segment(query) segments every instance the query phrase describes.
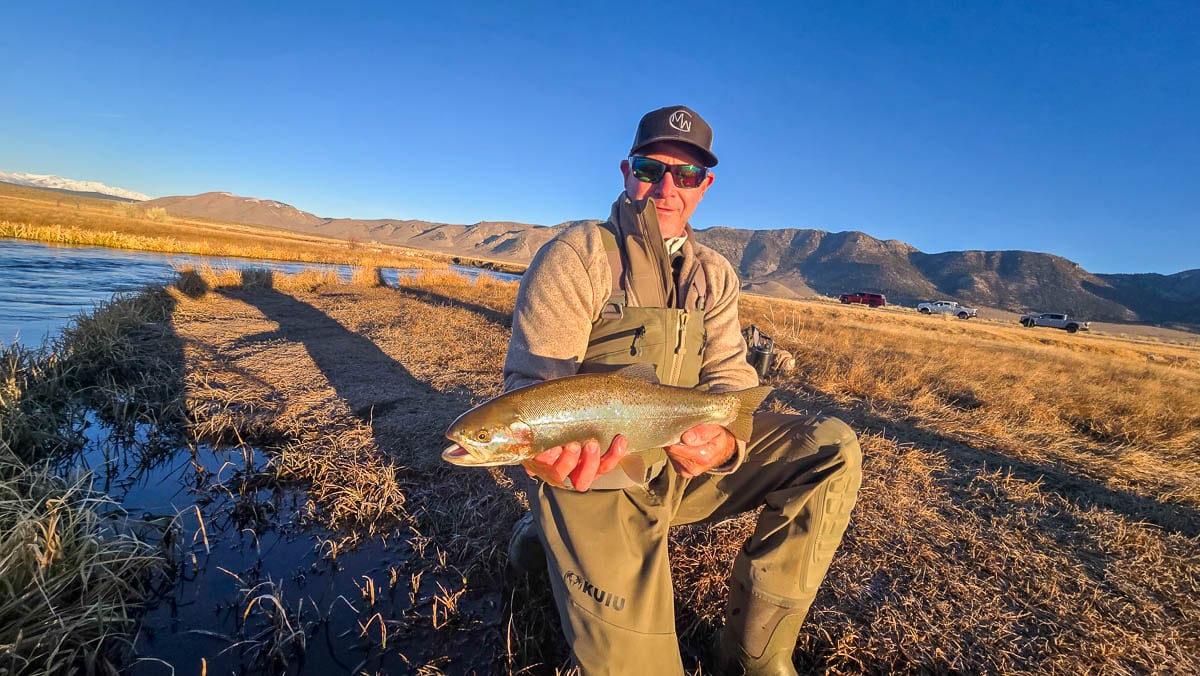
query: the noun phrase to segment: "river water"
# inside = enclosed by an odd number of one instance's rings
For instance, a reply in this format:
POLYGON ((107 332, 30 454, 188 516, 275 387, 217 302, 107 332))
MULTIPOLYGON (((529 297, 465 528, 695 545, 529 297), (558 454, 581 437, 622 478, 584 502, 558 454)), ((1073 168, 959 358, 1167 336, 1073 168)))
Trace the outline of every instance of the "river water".
MULTIPOLYGON (((254 259, 209 257, 183 254, 164 254, 93 247, 52 246, 23 240, 0 239, 0 344, 7 345, 16 342, 27 347, 38 347, 46 338, 54 336, 75 317, 110 299, 116 293, 134 291, 148 284, 165 283, 170 279, 176 266, 207 264, 214 268, 266 268, 279 271, 296 272, 306 268, 336 269, 346 278, 350 275, 352 267, 254 259)), ((516 275, 451 265, 453 271, 468 277, 484 274, 500 279, 517 279, 516 275)), ((385 282, 395 283, 400 275, 410 271, 387 269, 384 273, 385 282)))
MULTIPOLYGON (((332 559, 320 550, 333 536, 301 520, 308 499, 302 488, 262 486, 256 481, 268 457, 259 449, 240 445, 222 448, 201 445, 164 452, 147 428, 127 439, 92 414, 83 430, 89 441, 71 469, 89 469, 93 487, 111 496, 126 512, 147 523, 172 523, 180 539, 168 559, 163 585, 147 600, 132 646, 136 658, 128 671, 135 676, 186 673, 261 673, 325 674, 362 672, 409 673, 415 668, 404 654, 418 656, 432 649, 453 655, 466 673, 490 670, 491 646, 445 648, 437 644, 436 629, 409 628, 413 618, 445 592, 433 575, 405 581, 404 591, 394 583, 397 568, 412 554, 407 542, 369 541, 332 559), (284 666, 263 658, 269 627, 255 597, 284 600, 294 636, 304 644, 301 657, 284 666), (390 650, 372 643, 366 626, 375 619, 380 627, 406 627, 390 650), (369 605, 362 598, 366 584, 373 585, 369 605)), ((263 268, 291 272, 313 267, 336 270, 348 278, 352 267, 149 253, 86 247, 60 247, 0 238, 0 340, 37 348, 77 317, 118 294, 169 281, 176 266, 206 264, 215 268, 263 268)), ((501 622, 499 598, 477 603, 476 614, 495 624, 501 622)), ((451 265, 459 275, 515 279, 514 275, 451 265)), ((413 270, 384 270, 384 280, 391 284, 413 270)))

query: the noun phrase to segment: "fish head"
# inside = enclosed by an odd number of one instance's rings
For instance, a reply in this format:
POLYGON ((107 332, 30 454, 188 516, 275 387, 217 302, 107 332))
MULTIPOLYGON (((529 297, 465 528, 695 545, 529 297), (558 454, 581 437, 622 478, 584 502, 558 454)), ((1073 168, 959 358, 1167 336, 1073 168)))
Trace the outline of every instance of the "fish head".
POLYGON ((443 451, 442 459, 453 464, 465 466, 488 466, 517 464, 534 456, 532 428, 507 406, 500 405, 490 406, 485 404, 465 413, 453 422, 444 435, 455 443, 443 451))

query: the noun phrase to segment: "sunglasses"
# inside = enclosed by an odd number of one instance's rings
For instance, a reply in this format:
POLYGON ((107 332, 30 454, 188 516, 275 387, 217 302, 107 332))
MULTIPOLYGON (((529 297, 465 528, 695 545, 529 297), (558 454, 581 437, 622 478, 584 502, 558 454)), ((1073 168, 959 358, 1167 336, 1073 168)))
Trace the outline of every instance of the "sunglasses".
POLYGON ((683 189, 692 189, 700 186, 707 175, 708 168, 690 164, 668 164, 647 157, 635 156, 630 158, 630 164, 633 175, 640 181, 653 184, 661 180, 665 173, 671 173, 675 187, 683 189))

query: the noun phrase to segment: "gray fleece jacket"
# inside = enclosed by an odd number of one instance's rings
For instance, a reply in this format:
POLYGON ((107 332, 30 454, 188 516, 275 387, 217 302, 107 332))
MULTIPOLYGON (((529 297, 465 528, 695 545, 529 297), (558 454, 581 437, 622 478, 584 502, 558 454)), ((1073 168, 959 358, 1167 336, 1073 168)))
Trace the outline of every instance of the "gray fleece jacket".
MULTIPOLYGON (((538 251, 521 281, 515 306, 512 333, 503 370, 505 391, 576 373, 587 349, 591 328, 612 293, 612 274, 598 225, 585 223, 568 227, 538 251)), ((729 261, 713 250, 697 242, 690 228, 682 250, 684 271, 698 265, 706 283, 705 320, 707 343, 698 386, 716 393, 758 386, 757 374, 748 363, 738 315, 739 280, 729 261)), ((735 470, 744 456, 745 443, 739 442, 737 458, 732 467, 722 467, 722 472, 735 470)), ((623 200, 628 201, 623 193, 614 206, 614 219, 623 200)), ((657 221, 649 224, 657 231, 657 221)))

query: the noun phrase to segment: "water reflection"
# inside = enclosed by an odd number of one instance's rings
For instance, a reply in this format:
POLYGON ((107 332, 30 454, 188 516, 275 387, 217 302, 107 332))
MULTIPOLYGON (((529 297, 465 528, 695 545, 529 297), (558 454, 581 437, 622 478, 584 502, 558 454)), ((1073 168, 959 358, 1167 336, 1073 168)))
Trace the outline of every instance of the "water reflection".
MULTIPOLYGON (((185 254, 164 254, 93 247, 54 246, 22 240, 0 239, 0 343, 9 344, 14 341, 29 347, 37 347, 48 337, 53 337, 75 316, 109 300, 114 293, 134 291, 148 284, 163 283, 170 279, 175 265, 208 265, 215 268, 264 268, 285 272, 295 272, 305 269, 332 269, 348 280, 352 270, 350 266, 287 262, 227 257, 210 257, 185 254)), ((500 279, 517 279, 516 275, 460 266, 450 266, 456 272, 472 278, 481 274, 500 279)), ((415 273, 410 270, 385 269, 383 275, 386 283, 395 284, 402 275, 415 273)))

